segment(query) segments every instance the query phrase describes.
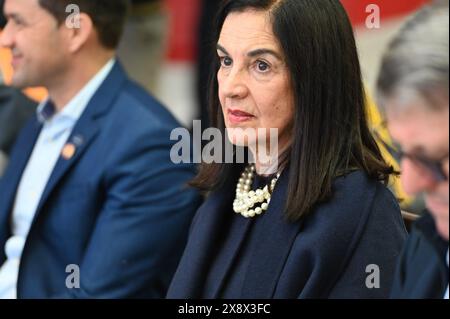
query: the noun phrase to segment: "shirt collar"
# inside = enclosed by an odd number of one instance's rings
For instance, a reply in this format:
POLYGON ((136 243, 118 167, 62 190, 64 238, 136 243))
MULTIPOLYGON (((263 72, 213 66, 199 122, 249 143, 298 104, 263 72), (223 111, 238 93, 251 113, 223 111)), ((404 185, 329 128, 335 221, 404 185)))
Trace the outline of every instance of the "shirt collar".
POLYGON ((47 98, 47 99, 40 103, 37 108, 37 115, 39 122, 43 123, 50 120, 53 116, 54 115, 56 110, 54 105, 52 101, 51 100, 47 98))
POLYGON ((115 59, 113 58, 107 62, 97 74, 79 91, 59 113, 56 113, 56 109, 52 101, 48 98, 39 105, 37 109, 37 114, 38 120, 42 123, 48 122, 54 118, 62 118, 69 119, 75 122, 79 119, 93 96, 111 71, 115 63, 115 59))

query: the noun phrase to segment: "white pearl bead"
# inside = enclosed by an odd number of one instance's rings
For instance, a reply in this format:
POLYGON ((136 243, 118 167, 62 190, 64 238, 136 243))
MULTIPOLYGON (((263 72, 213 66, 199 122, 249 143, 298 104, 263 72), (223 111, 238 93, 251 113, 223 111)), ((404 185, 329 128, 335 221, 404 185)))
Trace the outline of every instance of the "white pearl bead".
POLYGON ((241 215, 246 218, 250 218, 261 214, 268 209, 271 198, 271 193, 274 189, 279 178, 280 174, 275 178, 267 185, 263 189, 251 190, 252 181, 256 171, 254 163, 246 168, 239 179, 236 189, 236 197, 233 203, 233 209, 236 213, 241 215))

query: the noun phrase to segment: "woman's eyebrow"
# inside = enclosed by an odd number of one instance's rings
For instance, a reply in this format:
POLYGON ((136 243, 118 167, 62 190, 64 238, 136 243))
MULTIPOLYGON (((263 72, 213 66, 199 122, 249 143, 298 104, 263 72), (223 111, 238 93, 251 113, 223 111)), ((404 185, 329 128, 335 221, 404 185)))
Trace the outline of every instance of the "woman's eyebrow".
POLYGON ((266 54, 268 54, 272 55, 279 60, 282 61, 282 59, 280 55, 275 51, 270 49, 262 48, 263 49, 258 49, 250 51, 247 55, 249 57, 254 57, 266 54))
POLYGON ((229 54, 226 49, 219 44, 217 44, 217 50, 222 51, 224 54, 229 55, 229 54))
MULTIPOLYGON (((251 51, 247 53, 247 56, 252 58, 258 56, 266 54, 269 54, 273 56, 279 60, 282 61, 282 59, 280 55, 275 51, 270 49, 264 48, 260 48, 262 49, 256 49, 251 51)), ((230 55, 224 47, 219 44, 217 44, 217 50, 227 55, 230 55)))

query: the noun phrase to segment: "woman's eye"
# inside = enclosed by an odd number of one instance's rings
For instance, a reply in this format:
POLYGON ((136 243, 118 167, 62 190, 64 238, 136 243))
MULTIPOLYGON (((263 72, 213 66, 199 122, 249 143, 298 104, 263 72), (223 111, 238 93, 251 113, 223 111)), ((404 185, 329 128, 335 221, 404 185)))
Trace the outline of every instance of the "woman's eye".
POLYGON ((221 62, 221 65, 224 67, 229 67, 231 66, 233 62, 231 58, 227 57, 222 57, 220 58, 221 62))
POLYGON ((259 72, 263 72, 264 73, 269 71, 270 69, 270 65, 263 61, 257 61, 257 69, 259 72))

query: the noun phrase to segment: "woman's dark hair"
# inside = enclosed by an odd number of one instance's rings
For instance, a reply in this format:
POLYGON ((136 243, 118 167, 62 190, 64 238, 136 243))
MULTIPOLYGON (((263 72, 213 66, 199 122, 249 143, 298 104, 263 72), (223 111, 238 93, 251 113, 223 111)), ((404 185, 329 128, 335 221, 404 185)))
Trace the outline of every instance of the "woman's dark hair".
MULTIPOLYGON (((385 162, 368 126, 365 94, 352 26, 344 9, 338 0, 225 0, 218 15, 215 41, 219 39, 220 33, 226 17, 232 12, 242 12, 249 9, 265 11, 270 15, 274 33, 284 53, 290 76, 295 105, 295 110, 291 149, 288 156, 289 180, 286 209, 286 217, 292 221, 298 220, 310 212, 317 203, 324 202, 332 196, 332 184, 336 177, 344 175, 356 170, 362 170, 371 178, 387 183, 394 169, 385 162)), ((237 177, 243 167, 235 164, 202 164, 199 173, 191 184, 205 191, 218 190, 228 179, 237 177)), ((211 123, 223 131, 225 127, 218 94, 218 85, 216 74, 219 68, 218 59, 211 74, 210 93, 210 105, 211 123)))

